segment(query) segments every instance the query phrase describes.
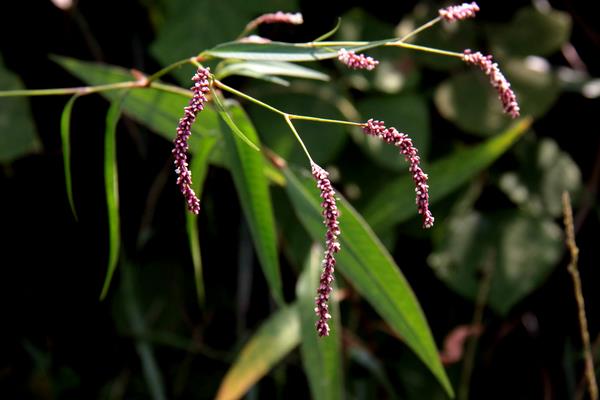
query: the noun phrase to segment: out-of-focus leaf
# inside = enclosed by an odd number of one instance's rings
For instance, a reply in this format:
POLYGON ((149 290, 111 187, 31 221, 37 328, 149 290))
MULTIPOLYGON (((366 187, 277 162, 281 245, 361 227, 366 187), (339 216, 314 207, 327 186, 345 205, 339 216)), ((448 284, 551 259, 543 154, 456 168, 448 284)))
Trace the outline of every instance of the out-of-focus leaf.
MULTIPOLYGON (((257 106, 249 105, 249 111, 265 144, 289 162, 301 165, 307 165, 306 156, 281 116, 257 106)), ((326 163, 334 158, 342 148, 347 138, 344 127, 340 125, 301 121, 293 121, 314 159, 321 163, 326 163)), ((342 115, 332 104, 313 95, 296 93, 296 94, 283 93, 260 96, 262 100, 289 113, 339 119, 343 119, 342 115)))
MULTIPOLYGON (((272 204, 267 179, 264 172, 264 162, 262 154, 252 149, 235 135, 226 134, 223 135, 230 167, 243 211, 251 231, 258 258, 274 298, 279 304, 283 304, 283 297, 274 220, 272 204)), ((240 106, 230 106, 228 110, 233 122, 252 143, 260 143, 258 136, 251 122, 240 106)))
MULTIPOLYGON (((390 399, 399 399, 381 361, 378 359, 365 347, 356 342, 350 341, 347 351, 350 359, 369 371, 373 376, 385 389, 390 399)), ((438 386, 434 386, 438 390, 443 390, 438 386)))
POLYGON ((296 288, 301 326, 301 351, 304 369, 308 377, 313 399, 344 399, 341 354, 341 334, 340 315, 337 302, 331 299, 329 305, 329 310, 332 317, 329 323, 331 329, 329 337, 318 337, 315 327, 316 316, 314 310, 315 295, 319 285, 319 281, 323 251, 322 247, 318 245, 313 245, 296 288))
MULTIPOLYGON (((357 290, 374 308, 390 326, 419 357, 451 396, 453 391, 439 358, 438 353, 425 317, 411 288, 390 255, 363 219, 344 198, 340 198, 337 203, 340 211, 340 227, 342 232, 340 236, 341 250, 337 255, 338 268, 357 290)), ((325 230, 322 221, 319 193, 312 178, 300 179, 287 167, 284 171, 287 181, 286 190, 299 219, 315 241, 323 240, 325 230)))
MULTIPOLYGON (((28 100, 23 97, 14 97, 10 98, 0 98, 0 163, 8 163, 31 152, 36 151, 40 149, 40 144, 37 138, 36 131, 31 113, 29 107, 28 100)), ((25 89, 17 75, 4 68, 0 55, 0 90, 14 90, 25 89)))
POLYGON ((547 138, 543 138, 538 142, 522 142, 520 146, 516 147, 515 152, 519 158, 521 167, 519 171, 508 172, 502 175, 499 182, 499 186, 514 202, 534 215, 543 215, 544 213, 553 217, 559 217, 562 213, 561 195, 564 190, 575 194, 581 187, 581 173, 577 165, 568 154, 562 151, 554 140, 547 138))
POLYGON ((216 397, 217 400, 228 400, 240 398, 276 364, 300 343, 300 320, 297 305, 283 307, 262 324, 258 330, 242 349, 240 354, 223 379, 216 397))
MULTIPOLYGON (((429 174, 430 197, 430 204, 434 204, 441 199, 467 182, 474 176, 490 165, 512 145, 529 127, 531 123, 531 119, 523 119, 502 134, 490 139, 483 143, 472 148, 458 151, 444 159, 435 162, 428 166, 424 166, 424 171, 429 174)), ((391 182, 375 194, 362 213, 376 231, 382 231, 396 223, 402 222, 416 215, 414 185, 410 176, 406 175, 391 182)))
POLYGON ((495 54, 509 54, 513 56, 544 55, 549 55, 559 50, 562 45, 569 39, 572 22, 568 13, 552 9, 544 10, 532 7, 525 7, 520 9, 510 23, 488 26, 487 35, 495 54))
MULTIPOLYGON (((358 102, 357 107, 361 113, 364 121, 370 118, 385 121, 388 127, 393 126, 405 133, 412 139, 419 151, 421 158, 426 160, 429 147, 429 116, 428 107, 424 98, 416 95, 397 95, 399 96, 369 97, 358 102)), ((374 162, 395 171, 406 170, 407 166, 406 162, 395 146, 390 146, 378 138, 366 136, 361 130, 354 129, 352 134, 356 141, 362 145, 374 162)))
POLYGON ((326 81, 330 80, 328 75, 313 69, 287 62, 269 61, 258 62, 256 61, 242 61, 228 64, 219 71, 217 75, 218 80, 231 75, 243 75, 252 77, 259 76, 285 76, 308 79, 326 81))
POLYGON ((61 117, 61 137, 63 153, 63 163, 67 196, 73 214, 76 220, 77 219, 77 215, 73 197, 70 155, 70 123, 72 110, 75 100, 80 96, 74 95, 69 99, 64 108, 61 117))
POLYGON ((488 297, 488 303, 493 309, 502 314, 508 313, 512 306, 543 283, 545 279, 559 260, 562 249, 562 240, 561 229, 550 219, 537 217, 514 211, 507 211, 488 216, 475 212, 454 216, 446 225, 446 229, 442 234, 428 260, 438 277, 454 290, 467 298, 475 299, 479 290, 481 271, 482 266, 487 265, 491 267, 491 285, 488 297))
MULTIPOLYGON (((205 297, 205 292, 201 254, 201 249, 199 239, 198 224, 198 220, 197 216, 186 209, 186 227, 190 249, 194 270, 195 283, 198 301, 200 307, 204 307, 205 297)), ((205 180, 209 164, 209 156, 214 147, 217 142, 217 138, 207 136, 198 141, 194 154, 190 164, 190 171, 193 178, 192 183, 192 187, 198 197, 201 198, 205 180)))
POLYGON ((121 108, 122 102, 128 92, 121 92, 118 98, 112 102, 107 114, 105 134, 104 163, 104 170, 105 186, 109 233, 109 247, 107 272, 100 297, 101 301, 105 298, 108 292, 112 278, 118 262, 120 247, 120 226, 119 203, 119 194, 117 164, 116 133, 117 126, 121 113, 121 108))

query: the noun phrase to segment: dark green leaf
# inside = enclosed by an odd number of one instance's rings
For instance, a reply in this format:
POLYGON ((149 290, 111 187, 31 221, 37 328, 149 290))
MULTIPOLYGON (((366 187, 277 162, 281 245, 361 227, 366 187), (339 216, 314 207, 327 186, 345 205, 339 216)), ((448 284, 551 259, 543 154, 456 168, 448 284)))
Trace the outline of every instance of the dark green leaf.
POLYGON ((315 328, 316 315, 314 311, 315 297, 319 283, 323 250, 321 246, 314 245, 308 255, 304 269, 298 281, 296 290, 300 317, 302 342, 301 348, 304 370, 307 374, 313 399, 344 399, 341 354, 341 329, 339 308, 337 302, 332 299, 335 295, 335 288, 328 308, 332 317, 329 323, 331 329, 329 337, 319 337, 315 328))
POLYGON ((488 304, 499 313, 505 314, 521 299, 542 284, 560 258, 562 247, 562 237, 560 228, 550 219, 536 217, 513 211, 506 211, 487 216, 476 212, 459 215, 449 220, 443 233, 428 261, 440 279, 458 293, 471 299, 475 299, 479 290, 482 266, 488 265, 491 270, 491 285, 488 297, 488 304))
POLYGON ((254 150, 256 151, 260 151, 258 147, 238 128, 228 113, 219 96, 216 92, 212 91, 214 101, 217 106, 218 111, 221 118, 227 125, 232 132, 240 139, 254 150))
MULTIPOLYGON (((258 257, 271 290, 272 295, 279 304, 283 304, 283 297, 274 220, 272 204, 268 185, 268 181, 264 171, 264 162, 262 154, 252 149, 236 135, 225 134, 224 139, 229 165, 234 181, 242 208, 250 229, 258 257)), ((259 143, 259 139, 252 124, 240 106, 230 106, 228 110, 233 122, 251 142, 259 143)))
MULTIPOLYGON (((341 272, 394 330, 428 367, 433 374, 450 395, 454 393, 439 359, 438 353, 425 317, 413 292, 408 283, 390 255, 363 219, 344 198, 340 198, 337 203, 341 214, 340 227, 342 233, 340 237, 341 250, 337 257, 339 262, 337 270, 341 272)), ((320 241, 324 240, 325 230, 322 221, 319 192, 314 181, 310 178, 300 180, 290 169, 284 169, 287 180, 286 190, 298 217, 313 239, 320 241)))
POLYGON ((217 400, 239 399, 277 363, 300 343, 300 320, 297 305, 283 307, 264 322, 254 335, 241 350, 240 354, 223 379, 216 397, 217 400))
MULTIPOLYGON (((531 119, 523 119, 502 134, 472 148, 458 151, 444 159, 437 161, 429 166, 424 166, 424 171, 429 174, 430 197, 430 204, 434 204, 441 199, 469 181, 474 176, 490 165, 512 145, 529 127, 531 123, 531 119)), ((410 176, 404 175, 396 180, 392 181, 373 196, 363 213, 367 220, 376 231, 384 230, 397 223, 405 221, 416 215, 414 185, 410 176)), ((432 210, 435 216, 435 209, 432 210)))
POLYGON ((61 137, 63 153, 63 163, 66 189, 69 203, 75 219, 77 219, 77 215, 73 197, 71 169, 70 150, 70 123, 72 108, 79 95, 74 95, 69 100, 64 107, 61 118, 61 137))
POLYGON ((107 113, 105 135, 104 174, 109 233, 109 248, 107 272, 100 297, 101 301, 105 298, 108 292, 112 278, 118 262, 120 246, 120 227, 119 204, 119 195, 117 165, 116 132, 117 126, 121 113, 121 108, 122 102, 127 94, 127 92, 121 94, 116 100, 112 102, 107 113))

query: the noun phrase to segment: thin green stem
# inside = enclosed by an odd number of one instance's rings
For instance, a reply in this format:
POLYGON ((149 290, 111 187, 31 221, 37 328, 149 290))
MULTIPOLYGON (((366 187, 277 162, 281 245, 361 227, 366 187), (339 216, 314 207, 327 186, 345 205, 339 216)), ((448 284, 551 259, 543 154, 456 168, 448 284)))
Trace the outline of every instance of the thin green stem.
POLYGON ((288 114, 288 118, 291 120, 303 120, 316 122, 329 123, 346 125, 357 126, 364 126, 364 123, 360 123, 349 121, 329 119, 315 117, 299 115, 292 114, 288 114))
POLYGON ((147 77, 147 82, 149 83, 154 81, 158 79, 168 73, 186 64, 190 64, 198 61, 196 57, 188 57, 190 58, 183 59, 165 67, 157 72, 147 77))
POLYGON ((438 23, 441 19, 441 17, 437 16, 439 17, 435 18, 428 22, 422 25, 411 32, 400 38, 399 42, 405 42, 409 39, 421 32, 433 26, 438 23))
POLYGON ((220 81, 215 79, 213 83, 220 88, 231 93, 243 98, 254 103, 270 110, 285 117, 288 115, 284 112, 257 99, 235 89, 225 84, 220 81))
POLYGON ((71 95, 76 94, 83 95, 105 91, 141 87, 141 83, 137 81, 127 81, 111 84, 92 86, 87 86, 67 88, 44 89, 22 90, 0 91, 0 97, 32 96, 61 95, 71 95))
POLYGON ((443 50, 422 46, 405 43, 399 41, 388 43, 387 42, 386 46, 390 46, 399 47, 415 50, 431 53, 453 57, 462 58, 463 54, 461 53, 443 50))
POLYGON ((299 135, 290 119, 290 115, 284 114, 284 119, 292 131, 302 148, 305 153, 311 164, 314 163, 314 162, 311 157, 309 152, 304 143, 299 135))
POLYGON ((166 92, 177 94, 182 96, 192 98, 193 94, 190 90, 186 89, 176 86, 162 83, 158 82, 152 82, 149 87, 166 92))

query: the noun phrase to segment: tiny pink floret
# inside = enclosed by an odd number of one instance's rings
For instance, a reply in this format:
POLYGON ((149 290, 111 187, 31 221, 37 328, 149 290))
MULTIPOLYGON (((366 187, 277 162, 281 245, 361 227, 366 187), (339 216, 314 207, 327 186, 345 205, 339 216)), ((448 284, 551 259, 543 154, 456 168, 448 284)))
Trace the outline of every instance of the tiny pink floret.
POLYGON ((420 166, 420 158, 418 154, 418 150, 414 147, 412 141, 406 134, 399 132, 394 128, 386 128, 384 122, 371 119, 369 119, 363 129, 366 134, 377 137, 389 144, 396 146, 409 164, 409 170, 415 185, 417 212, 422 215, 423 225, 424 228, 432 228, 435 219, 429 209, 428 176, 423 171, 420 166))
POLYGON ((380 62, 371 57, 361 54, 357 54, 353 51, 348 51, 342 48, 338 52, 338 60, 347 66, 352 69, 358 69, 373 70, 380 62))
POLYGON ((334 272, 336 261, 334 256, 340 249, 340 244, 338 240, 340 233, 338 218, 339 212, 336 205, 335 194, 329 179, 329 173, 315 163, 312 163, 312 174, 316 181, 321 194, 322 202, 322 214, 324 218, 323 222, 326 227, 326 248, 323 263, 323 270, 320 278, 320 282, 315 301, 315 312, 318 317, 316 324, 316 328, 319 336, 328 336, 330 331, 328 320, 331 316, 328 310, 328 305, 334 277, 334 272))
POLYGON ((466 19, 475 17, 476 12, 480 11, 479 6, 474 2, 470 3, 464 3, 460 5, 447 7, 439 10, 438 12, 440 17, 448 22, 452 22, 466 19))
POLYGON ((191 129, 198 113, 202 111, 207 100, 206 94, 209 90, 209 82, 210 68, 199 67, 196 73, 193 77, 194 84, 191 88, 193 96, 188 105, 184 109, 184 115, 179 122, 172 152, 174 156, 175 170, 178 176, 177 183, 186 200, 188 209, 194 214, 198 214, 200 210, 200 201, 191 187, 192 182, 191 173, 188 167, 188 140, 191 135, 191 129))
POLYGON ((490 55, 485 56, 479 52, 472 53, 470 49, 464 50, 462 60, 468 64, 478 66, 489 78, 490 82, 497 92, 501 101, 505 113, 510 115, 513 119, 519 117, 520 113, 520 108, 517 101, 516 96, 512 89, 510 84, 500 70, 497 63, 493 62, 493 57, 490 55))

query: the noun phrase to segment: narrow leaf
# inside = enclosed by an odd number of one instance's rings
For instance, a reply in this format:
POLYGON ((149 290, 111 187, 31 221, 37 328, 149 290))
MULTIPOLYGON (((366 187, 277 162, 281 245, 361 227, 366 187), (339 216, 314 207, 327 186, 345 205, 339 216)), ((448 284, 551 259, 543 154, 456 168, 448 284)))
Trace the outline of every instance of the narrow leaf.
POLYGON ((301 353, 304 367, 310 386, 313 399, 344 399, 341 354, 341 331, 339 307, 336 301, 331 300, 329 309, 332 316, 330 323, 331 331, 328 337, 318 337, 315 327, 316 316, 314 311, 315 301, 315 296, 319 283, 323 250, 321 246, 315 244, 310 251, 302 274, 299 279, 296 291, 297 295, 301 327, 301 353))
POLYGON ((339 29, 341 25, 342 18, 338 17, 335 27, 326 33, 320 36, 312 42, 318 42, 323 41, 334 35, 339 29))
MULTIPOLYGON (((199 306, 203 309, 205 301, 205 292, 203 276, 203 272, 198 227, 198 219, 197 215, 186 211, 186 226, 194 270, 195 284, 199 306)), ((214 147, 217 142, 217 138, 213 137, 205 137, 198 145, 190 164, 190 170, 193 178, 192 183, 192 188, 199 198, 201 198, 205 179, 208 169, 208 162, 209 156, 214 147)))
POLYGON ((120 243, 120 227, 119 204, 118 179, 117 166, 116 131, 117 126, 121 113, 121 105, 127 91, 112 102, 108 111, 106 120, 105 139, 104 172, 109 234, 109 250, 107 272, 100 297, 101 301, 105 298, 108 292, 113 275, 118 263, 120 243))
POLYGON ((300 338, 300 319, 296 305, 283 307, 262 324, 254 336, 246 343, 237 359, 224 377, 216 396, 216 400, 227 400, 240 398, 277 363, 299 344, 300 338))
MULTIPOLYGON (((522 119, 505 132, 481 144, 469 149, 458 151, 446 158, 424 167, 429 176, 430 196, 430 204, 434 204, 467 182, 481 171, 488 167, 508 149, 531 125, 531 119, 522 119)), ((416 215, 414 204, 414 185, 409 175, 405 175, 384 186, 379 192, 375 193, 363 212, 366 219, 375 231, 382 231, 397 223, 405 221, 416 215)))
MULTIPOLYGON (((242 208, 250 229, 258 257, 273 297, 279 304, 283 304, 283 298, 273 209, 267 178, 264 171, 264 161, 261 153, 255 151, 242 142, 239 135, 223 134, 228 161, 242 208)), ((240 106, 231 106, 228 111, 234 124, 251 142, 259 143, 259 138, 251 122, 240 106)))
POLYGON ((219 115, 228 126, 232 132, 236 135, 245 143, 253 149, 259 152, 259 149, 237 126, 228 113, 219 96, 216 92, 212 91, 214 101, 217 106, 219 115))
POLYGON ((74 95, 69 99, 64 108, 61 117, 61 136, 63 155, 63 162, 66 188, 69 204, 74 217, 77 221, 77 215, 73 197, 70 152, 70 123, 72 108, 79 95, 74 95))
POLYGON ((241 62, 235 62, 228 64, 217 73, 217 78, 222 79, 231 75, 244 75, 253 77, 262 76, 284 76, 325 81, 330 80, 328 75, 313 69, 287 62, 275 61, 243 61, 241 62))
MULTIPOLYGON (((445 389, 448 394, 453 396, 453 391, 442 365, 430 330, 422 310, 411 288, 391 256, 363 219, 341 195, 337 205, 340 210, 341 250, 338 256, 338 269, 352 284, 425 364, 445 389)), ((298 217, 314 240, 322 240, 324 233, 321 214, 319 194, 311 177, 301 181, 290 169, 285 169, 284 174, 287 179, 287 192, 298 217)))

